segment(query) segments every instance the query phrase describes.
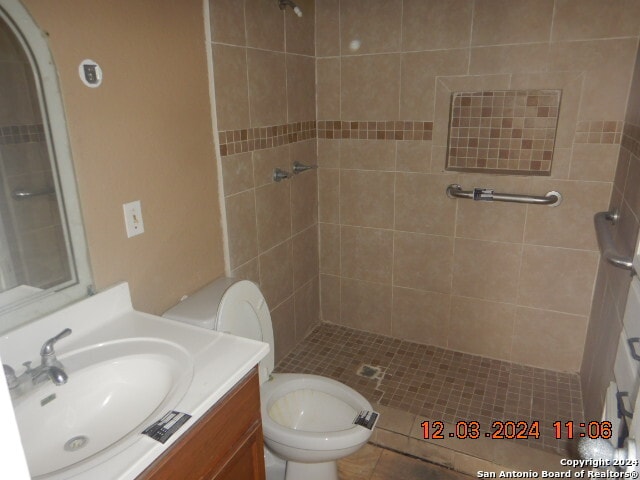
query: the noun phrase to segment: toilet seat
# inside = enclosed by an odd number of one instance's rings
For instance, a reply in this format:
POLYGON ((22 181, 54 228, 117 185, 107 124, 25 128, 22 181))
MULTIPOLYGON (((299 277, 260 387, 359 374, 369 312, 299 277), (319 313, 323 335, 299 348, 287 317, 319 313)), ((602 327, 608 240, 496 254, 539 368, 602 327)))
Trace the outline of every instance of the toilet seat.
POLYGON ((337 381, 317 375, 299 374, 280 374, 270 375, 274 367, 274 339, 272 322, 268 306, 258 286, 249 281, 221 277, 184 300, 164 313, 165 317, 199 326, 268 343, 271 351, 259 364, 262 424, 266 449, 267 478, 294 480, 338 480, 337 459, 342 458, 360 449, 371 438, 372 429, 353 423, 358 413, 372 410, 371 404, 355 390, 337 381), (273 408, 273 417, 269 414, 273 408))
POLYGON ((265 438, 286 446, 304 450, 321 450, 332 451, 351 447, 367 442, 372 431, 353 422, 357 414, 364 410, 372 410, 371 404, 361 395, 351 388, 337 381, 321 376, 305 374, 274 374, 270 380, 261 386, 261 402, 263 429, 265 438), (287 410, 279 408, 283 401, 287 410))

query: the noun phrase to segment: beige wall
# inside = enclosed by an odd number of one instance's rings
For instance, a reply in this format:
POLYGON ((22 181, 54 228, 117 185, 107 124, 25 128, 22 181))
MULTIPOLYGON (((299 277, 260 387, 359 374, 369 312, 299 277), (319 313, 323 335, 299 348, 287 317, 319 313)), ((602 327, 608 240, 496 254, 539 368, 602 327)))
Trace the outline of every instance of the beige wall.
POLYGON ((272 180, 274 167, 291 172, 292 164, 296 160, 308 165, 316 165, 316 141, 312 126, 315 119, 314 5, 312 0, 298 1, 305 15, 300 19, 288 8, 283 13, 275 0, 210 0, 217 124, 220 138, 224 193, 228 230, 231 273, 234 277, 252 280, 260 285, 271 311, 274 327, 276 362, 288 353, 319 320, 317 196, 317 170, 308 171, 277 183, 272 180))
MULTIPOLYGON (((601 260, 597 278, 590 321, 585 347, 585 354, 581 370, 581 377, 584 394, 585 418, 598 418, 603 406, 606 389, 613 378, 613 369, 631 277, 628 271, 614 267, 601 260)), ((619 210, 620 218, 614 230, 614 236, 619 253, 629 258, 634 255, 640 226, 640 56, 636 61, 629 101, 626 114, 624 135, 618 159, 609 210, 619 210)))
POLYGON ((182 295, 191 292, 224 272, 217 182, 209 101, 202 2, 195 0, 184 2, 143 0, 134 2, 120 0, 103 2, 26 0, 25 4, 40 27, 46 32, 59 75, 95 283, 99 290, 122 280, 129 280, 135 308, 157 314, 177 302, 182 295), (123 220, 122 203, 141 200, 145 229, 144 235, 127 240, 123 220), (82 84, 77 74, 79 62, 88 57, 99 63, 105 74, 101 88, 89 89, 82 84))
POLYGON ((599 255, 592 223, 593 214, 609 205, 619 146, 603 134, 606 122, 623 122, 640 27, 640 1, 604 2, 593 0, 457 0, 453 1, 403 0, 372 2, 364 0, 328 0, 316 3, 316 27, 321 307, 323 320, 411 340, 536 366, 574 372, 580 369, 599 255), (540 89, 563 89, 552 176, 541 177, 458 174, 444 171, 450 92, 492 89, 540 89), (562 193, 565 202, 558 208, 451 200, 443 194, 449 183, 460 183, 464 188, 487 187, 500 192, 542 194, 554 189, 562 193), (329 139, 322 129, 328 122, 359 122, 357 137, 362 138, 362 122, 386 122, 386 140, 353 140, 353 123, 340 123, 341 133, 329 139), (433 122, 430 139, 395 141, 397 131, 402 122, 433 122))

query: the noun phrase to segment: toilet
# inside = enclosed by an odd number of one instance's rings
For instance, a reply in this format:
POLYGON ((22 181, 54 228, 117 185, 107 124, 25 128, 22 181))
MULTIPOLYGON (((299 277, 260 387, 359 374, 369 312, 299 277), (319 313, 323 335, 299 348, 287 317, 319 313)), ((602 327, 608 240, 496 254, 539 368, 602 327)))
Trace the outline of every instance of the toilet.
POLYGON ((251 281, 220 278, 182 301, 165 313, 164 317, 198 326, 265 342, 270 345, 270 352, 259 364, 262 421, 265 445, 265 462, 268 480, 338 480, 337 460, 355 452, 367 442, 372 433, 377 417, 368 401, 352 388, 329 378, 307 374, 272 374, 274 366, 274 336, 269 309, 259 288, 251 281))

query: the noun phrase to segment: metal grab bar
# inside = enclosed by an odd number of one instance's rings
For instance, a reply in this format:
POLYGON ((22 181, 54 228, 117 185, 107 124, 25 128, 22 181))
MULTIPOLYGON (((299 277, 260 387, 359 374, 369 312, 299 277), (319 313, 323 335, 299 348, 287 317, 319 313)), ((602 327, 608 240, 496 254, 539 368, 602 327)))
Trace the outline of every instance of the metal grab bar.
POLYGON ((55 189, 51 188, 46 189, 38 191, 30 191, 19 189, 13 191, 12 194, 13 198, 20 200, 29 198, 37 196, 48 195, 55 193, 55 189))
POLYGON ((472 199, 478 201, 495 201, 519 203, 545 205, 554 207, 559 205, 562 201, 562 197, 560 193, 556 191, 551 191, 543 196, 525 195, 518 194, 496 193, 491 189, 475 188, 470 191, 463 191, 461 186, 457 184, 451 184, 446 188, 446 193, 449 198, 459 198, 472 199))
POLYGON ((633 270, 633 258, 625 257, 617 253, 608 223, 614 225, 619 215, 615 212, 599 212, 594 215, 594 223, 598 242, 603 257, 611 264, 617 267, 628 270, 633 270))

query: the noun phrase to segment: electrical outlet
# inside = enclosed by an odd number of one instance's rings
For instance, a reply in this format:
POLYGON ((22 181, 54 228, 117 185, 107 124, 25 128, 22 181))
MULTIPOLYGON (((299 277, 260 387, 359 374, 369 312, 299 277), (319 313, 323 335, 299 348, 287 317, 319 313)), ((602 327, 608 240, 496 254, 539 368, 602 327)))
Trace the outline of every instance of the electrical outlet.
POLYGON ((81 79, 83 83, 87 86, 91 88, 96 88, 101 85, 103 76, 102 71, 99 65, 95 61, 88 59, 84 59, 80 64, 78 68, 78 72, 81 79))
POLYGON ((144 233, 144 227, 140 201, 135 201, 129 203, 123 204, 124 215, 125 219, 125 225, 128 238, 144 233))

